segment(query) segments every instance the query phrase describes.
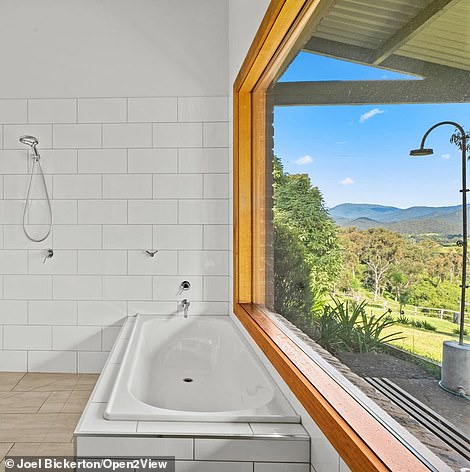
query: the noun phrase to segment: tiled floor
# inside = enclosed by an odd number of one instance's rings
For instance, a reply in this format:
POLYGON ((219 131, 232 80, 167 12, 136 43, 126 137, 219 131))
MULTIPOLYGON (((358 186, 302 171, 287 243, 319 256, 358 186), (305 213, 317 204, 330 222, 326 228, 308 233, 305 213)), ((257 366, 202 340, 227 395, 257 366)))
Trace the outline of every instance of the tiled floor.
POLYGON ((18 373, 0 372, 0 471, 4 470, 3 459, 5 455, 73 455, 73 432, 98 377, 94 374, 18 373))

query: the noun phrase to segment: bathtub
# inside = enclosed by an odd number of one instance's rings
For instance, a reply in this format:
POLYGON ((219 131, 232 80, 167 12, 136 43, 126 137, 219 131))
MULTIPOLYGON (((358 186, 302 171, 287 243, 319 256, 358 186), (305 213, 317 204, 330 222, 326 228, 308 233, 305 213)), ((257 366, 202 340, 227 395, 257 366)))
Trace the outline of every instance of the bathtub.
POLYGON ((109 420, 239 422, 270 422, 299 423, 300 419, 266 370, 249 344, 229 316, 197 316, 185 318, 180 316, 137 315, 132 332, 103 417, 109 420))

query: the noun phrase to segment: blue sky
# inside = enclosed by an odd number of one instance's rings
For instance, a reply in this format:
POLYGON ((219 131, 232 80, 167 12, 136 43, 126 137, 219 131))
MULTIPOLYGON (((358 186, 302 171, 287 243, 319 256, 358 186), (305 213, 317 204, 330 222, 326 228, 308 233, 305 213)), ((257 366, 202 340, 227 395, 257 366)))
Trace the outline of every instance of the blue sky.
MULTIPOLYGON (((391 205, 403 208, 417 205, 438 206, 460 204, 460 152, 456 146, 449 143, 449 139, 454 130, 448 125, 435 130, 429 137, 425 145, 434 148, 435 154, 431 157, 409 158, 409 150, 419 146, 423 133, 436 122, 447 120, 456 121, 468 129, 470 125, 470 104, 420 105, 373 105, 363 106, 337 106, 275 107, 275 154, 280 157, 288 173, 309 173, 313 185, 320 187, 328 208, 346 202, 391 205)), ((280 80, 285 81, 316 80, 366 80, 411 78, 394 73, 301 52, 280 80)))

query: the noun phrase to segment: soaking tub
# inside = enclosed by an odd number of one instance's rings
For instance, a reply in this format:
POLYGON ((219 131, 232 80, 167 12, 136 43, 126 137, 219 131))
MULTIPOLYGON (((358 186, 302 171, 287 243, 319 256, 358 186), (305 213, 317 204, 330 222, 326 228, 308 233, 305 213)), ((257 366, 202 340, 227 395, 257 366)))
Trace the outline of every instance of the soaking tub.
POLYGON ((297 423, 301 421, 233 321, 227 316, 197 316, 185 318, 180 316, 137 315, 136 320, 104 416, 110 420, 244 422, 274 422, 297 423))

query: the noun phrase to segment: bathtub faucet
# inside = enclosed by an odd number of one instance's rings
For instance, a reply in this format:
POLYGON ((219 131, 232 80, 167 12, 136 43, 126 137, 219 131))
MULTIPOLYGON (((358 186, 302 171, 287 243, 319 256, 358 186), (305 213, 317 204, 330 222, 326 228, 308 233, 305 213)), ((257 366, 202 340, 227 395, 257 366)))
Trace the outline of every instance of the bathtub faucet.
POLYGON ((190 303, 187 299, 183 299, 181 302, 181 307, 183 308, 184 318, 187 318, 188 314, 188 310, 189 310, 190 303))

